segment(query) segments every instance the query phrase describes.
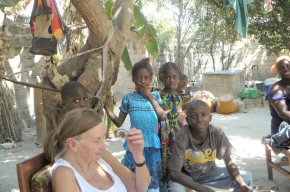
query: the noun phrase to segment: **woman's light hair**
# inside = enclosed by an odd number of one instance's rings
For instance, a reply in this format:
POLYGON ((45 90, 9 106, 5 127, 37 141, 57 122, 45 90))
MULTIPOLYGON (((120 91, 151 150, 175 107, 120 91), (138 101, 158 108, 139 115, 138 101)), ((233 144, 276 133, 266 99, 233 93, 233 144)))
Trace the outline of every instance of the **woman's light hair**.
POLYGON ((74 138, 96 126, 102 122, 101 116, 93 109, 87 108, 78 108, 70 111, 65 114, 64 118, 60 124, 58 128, 56 128, 49 133, 45 139, 43 144, 46 157, 53 162, 53 159, 61 157, 65 154, 67 148, 66 145, 66 138, 74 138))

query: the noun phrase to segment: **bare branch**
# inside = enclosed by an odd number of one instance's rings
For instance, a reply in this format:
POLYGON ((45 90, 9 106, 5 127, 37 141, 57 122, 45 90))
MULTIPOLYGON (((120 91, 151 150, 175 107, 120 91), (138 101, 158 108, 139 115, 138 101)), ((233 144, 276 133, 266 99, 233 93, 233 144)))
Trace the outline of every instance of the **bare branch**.
POLYGON ((114 26, 118 27, 118 28, 121 32, 128 33, 129 33, 129 30, 133 22, 133 15, 135 14, 131 14, 134 12, 134 1, 132 0, 117 0, 114 7, 114 16, 113 20, 114 26))

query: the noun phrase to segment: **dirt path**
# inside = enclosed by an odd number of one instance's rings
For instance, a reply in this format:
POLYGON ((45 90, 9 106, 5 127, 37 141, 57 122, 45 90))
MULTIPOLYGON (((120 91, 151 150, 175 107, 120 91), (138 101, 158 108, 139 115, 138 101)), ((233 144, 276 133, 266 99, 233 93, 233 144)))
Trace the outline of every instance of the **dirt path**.
MULTIPOLYGON (((267 135, 270 129, 270 116, 268 107, 266 106, 263 108, 251 108, 248 113, 236 113, 228 116, 213 113, 213 124, 224 128, 225 132, 236 149, 236 154, 234 158, 239 167, 252 172, 254 177, 254 183, 259 185, 260 189, 272 189, 272 191, 286 192, 290 192, 290 184, 289 179, 274 170, 274 181, 269 181, 267 178, 264 147, 260 144, 261 137, 267 135)), ((31 129, 25 129, 23 134, 24 140, 23 142, 17 144, 17 148, 8 150, 0 149, 0 192, 15 192, 19 191, 16 170, 16 164, 21 161, 39 153, 42 149, 35 144, 36 139, 35 132, 31 129)), ((124 154, 123 147, 122 149, 123 139, 112 139, 108 141, 109 148, 118 159, 121 159, 124 154)), ((127 118, 124 128, 129 126, 128 118, 127 118)), ((277 160, 281 157, 275 157, 277 160)))
MULTIPOLYGON (((236 149, 236 153, 234 157, 235 161, 240 168, 247 170, 252 172, 254 179, 254 183, 259 186, 260 189, 266 189, 274 191, 286 192, 290 192, 290 182, 286 177, 274 170, 273 172, 274 181, 269 181, 267 177, 266 163, 265 158, 265 152, 264 145, 261 144, 261 140, 262 136, 267 136, 270 132, 270 113, 267 105, 263 108, 254 108, 250 109, 248 113, 239 113, 226 116, 214 113, 213 118, 213 124, 222 127, 225 131, 231 142, 236 149)), ((280 157, 274 156, 273 160, 279 161, 280 157)))

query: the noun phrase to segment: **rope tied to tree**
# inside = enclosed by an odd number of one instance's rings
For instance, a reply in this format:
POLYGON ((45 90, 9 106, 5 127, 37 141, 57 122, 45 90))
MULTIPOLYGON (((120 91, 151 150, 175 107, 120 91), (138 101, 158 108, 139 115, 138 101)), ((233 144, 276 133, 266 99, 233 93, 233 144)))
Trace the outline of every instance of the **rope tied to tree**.
POLYGON ((1 83, 3 78, 5 75, 4 62, 3 64, 4 58, 4 52, 2 48, 0 50, 0 83, 1 83))
POLYGON ((2 78, 3 79, 5 75, 5 71, 3 66, 1 63, 0 68, 0 83, 2 82, 2 78))
POLYGON ((102 59, 103 68, 102 73, 102 80, 100 82, 100 87, 97 92, 95 96, 97 98, 99 98, 99 96, 104 86, 106 71, 107 73, 107 62, 108 56, 109 44, 112 38, 114 30, 114 28, 112 24, 112 22, 110 22, 110 26, 111 26, 107 39, 103 46, 102 59))

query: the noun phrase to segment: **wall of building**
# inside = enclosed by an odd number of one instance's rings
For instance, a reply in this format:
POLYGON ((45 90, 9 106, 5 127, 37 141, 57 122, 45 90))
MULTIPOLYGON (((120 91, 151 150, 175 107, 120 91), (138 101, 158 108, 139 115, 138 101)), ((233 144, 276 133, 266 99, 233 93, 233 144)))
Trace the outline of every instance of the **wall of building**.
POLYGON ((244 71, 242 70, 236 70, 234 71, 226 71, 208 72, 203 75, 202 89, 209 91, 215 95, 216 96, 220 96, 225 94, 229 94, 237 96, 244 87, 245 83, 244 75, 244 71))
MULTIPOLYGON (((6 76, 14 80, 33 84, 37 83, 37 79, 41 80, 39 76, 41 70, 38 63, 38 59, 33 55, 29 53, 29 49, 31 45, 31 34, 29 25, 26 18, 17 17, 19 18, 10 18, 4 19, 2 27, 1 38, 2 36, 0 46, 4 47, 7 63, 6 61, 5 66, 6 76)), ((19 116, 22 121, 24 127, 31 127, 35 126, 34 98, 34 89, 29 87, 15 84, 4 81, 12 90, 14 90, 16 101, 16 108, 19 116)))
MULTIPOLYGON (((276 57, 277 56, 267 54, 267 51, 260 45, 258 43, 251 40, 242 40, 244 41, 236 42, 232 49, 233 60, 228 70, 243 70, 245 75, 245 81, 263 81, 268 78, 276 76, 270 73, 270 69, 276 57)), ((211 71, 213 71, 213 67, 212 60, 209 55, 202 55, 199 60, 194 60, 191 67, 191 73, 190 79, 201 83, 204 73, 211 71)), ((220 61, 220 54, 216 54, 214 57, 215 59, 215 63, 216 71, 222 70, 222 65, 220 61)), ((196 56, 191 56, 194 58, 196 56)))

